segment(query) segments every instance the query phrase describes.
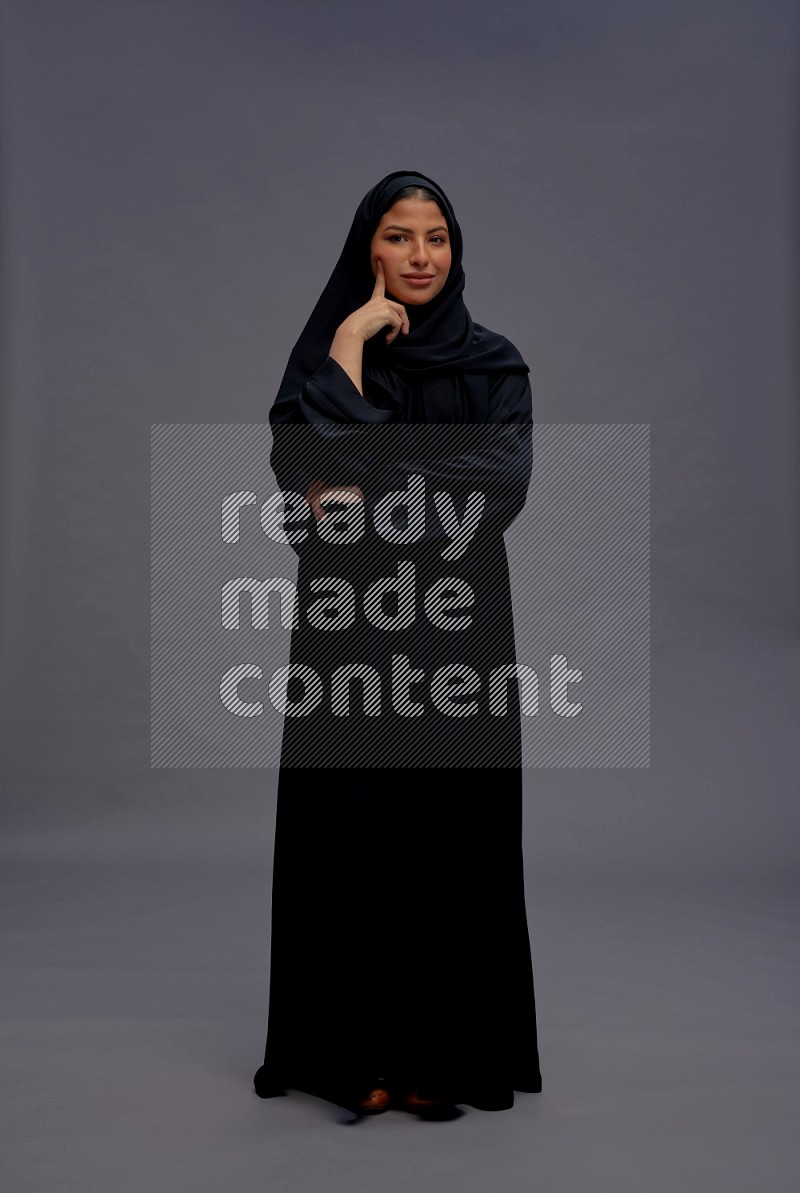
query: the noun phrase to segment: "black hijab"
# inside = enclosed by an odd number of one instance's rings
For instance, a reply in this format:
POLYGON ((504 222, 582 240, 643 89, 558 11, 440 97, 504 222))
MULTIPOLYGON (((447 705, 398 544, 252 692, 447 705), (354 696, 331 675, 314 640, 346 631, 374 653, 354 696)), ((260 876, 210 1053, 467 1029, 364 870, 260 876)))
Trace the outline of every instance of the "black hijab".
MULTIPOLYGON (((326 360, 335 332, 346 317, 369 300, 375 285, 370 262, 370 241, 383 214, 391 207, 399 190, 409 186, 425 187, 435 195, 449 229, 452 260, 444 287, 429 303, 406 305, 411 330, 387 345, 382 330, 364 344, 363 369, 365 394, 369 377, 378 379, 390 369, 412 382, 425 378, 441 378, 439 389, 450 388, 444 379, 460 373, 490 374, 497 372, 529 373, 529 368, 516 348, 507 338, 474 322, 462 298, 466 278, 462 264, 462 233, 451 204, 441 186, 419 172, 397 171, 386 176, 365 195, 357 209, 340 257, 290 356, 271 414, 270 422, 296 421, 304 385, 326 360)), ((367 420, 383 421, 391 411, 373 408, 367 420)))

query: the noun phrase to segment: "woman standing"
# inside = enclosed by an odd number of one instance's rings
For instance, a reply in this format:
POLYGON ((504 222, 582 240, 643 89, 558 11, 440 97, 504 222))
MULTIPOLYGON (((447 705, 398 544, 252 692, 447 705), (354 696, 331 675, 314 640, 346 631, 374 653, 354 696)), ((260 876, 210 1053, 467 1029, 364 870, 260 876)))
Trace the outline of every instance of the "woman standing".
MULTIPOLYGON (((284 721, 274 857, 269 1022, 264 1062, 253 1079, 260 1097, 301 1089, 363 1114, 398 1107, 429 1118, 456 1118, 459 1103, 489 1110, 511 1108, 515 1091, 541 1091, 533 981, 523 887, 520 719, 509 574, 503 532, 524 505, 531 469, 531 394, 527 365, 510 340, 473 322, 463 300, 462 233, 442 187, 420 173, 392 172, 368 192, 359 206, 338 262, 290 357, 270 418, 273 434, 272 466, 281 489, 305 495, 314 517, 305 536, 297 535, 299 617, 292 634, 291 665, 320 677, 326 698, 284 721), (325 494, 353 504, 331 508, 325 494)), ((310 689, 291 679, 285 696, 299 710, 310 689)))

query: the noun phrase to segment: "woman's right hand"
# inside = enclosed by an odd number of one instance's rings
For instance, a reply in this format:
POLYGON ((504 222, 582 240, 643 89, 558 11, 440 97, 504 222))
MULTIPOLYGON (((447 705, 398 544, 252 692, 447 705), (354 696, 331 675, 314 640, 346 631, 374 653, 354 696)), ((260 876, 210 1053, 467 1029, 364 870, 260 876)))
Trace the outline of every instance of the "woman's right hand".
POLYGON ((355 500, 364 503, 364 493, 358 485, 332 485, 319 478, 313 478, 305 494, 305 499, 310 506, 317 522, 326 516, 323 498, 336 501, 338 496, 340 503, 347 504, 355 500))
POLYGON ((354 334, 365 342, 387 325, 391 325, 391 329, 386 338, 386 344, 390 343, 402 332, 407 335, 411 328, 405 307, 401 304, 385 297, 385 280, 382 262, 379 256, 377 260, 375 286, 370 300, 352 313, 343 321, 338 330, 345 334, 354 334))

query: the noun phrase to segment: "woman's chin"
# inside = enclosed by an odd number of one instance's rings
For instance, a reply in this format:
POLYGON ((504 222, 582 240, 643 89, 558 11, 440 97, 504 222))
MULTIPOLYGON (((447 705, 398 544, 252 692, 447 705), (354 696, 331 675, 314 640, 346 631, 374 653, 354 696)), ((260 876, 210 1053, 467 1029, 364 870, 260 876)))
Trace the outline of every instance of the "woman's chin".
POLYGON ((429 294, 424 294, 416 291, 412 291, 395 300, 407 305, 424 305, 430 302, 433 295, 429 294))
POLYGON ((427 305, 440 291, 441 286, 432 292, 415 287, 397 285, 396 291, 390 292, 388 287, 385 291, 385 298, 409 306, 427 305))

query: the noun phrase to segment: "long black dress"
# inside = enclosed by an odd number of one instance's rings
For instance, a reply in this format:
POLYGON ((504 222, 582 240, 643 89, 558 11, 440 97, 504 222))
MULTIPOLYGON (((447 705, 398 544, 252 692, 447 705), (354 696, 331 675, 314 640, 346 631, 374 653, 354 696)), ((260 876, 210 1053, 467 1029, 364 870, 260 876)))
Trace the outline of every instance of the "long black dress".
MULTIPOLYGON (((275 437, 273 465, 280 487, 303 493, 312 474, 362 486, 370 515, 386 494, 404 488, 410 470, 426 479, 425 533, 415 543, 389 544, 369 522, 359 545, 333 548, 310 536, 299 550, 298 593, 300 608, 307 609, 315 577, 346 574, 360 601, 368 583, 397 571, 398 560, 414 563, 418 612, 430 583, 444 576, 465 579, 474 591, 469 629, 448 634, 421 616, 397 634, 381 634, 362 617, 342 633, 319 633, 302 620, 292 634, 291 661, 314 667, 328 686, 335 665, 367 659, 386 678, 392 655, 404 654, 425 676, 407 694, 426 708, 423 716, 400 714, 382 691, 381 716, 368 716, 353 694, 349 717, 335 716, 323 701, 312 716, 286 717, 279 780, 272 894, 272 934, 268 1029, 264 1061, 253 1081, 262 1098, 297 1089, 349 1106, 379 1082, 487 1110, 511 1108, 515 1091, 541 1091, 533 979, 523 884, 519 695, 515 682, 503 686, 505 704, 491 712, 487 700, 489 668, 514 663, 514 633, 504 530, 524 505, 531 469, 531 390, 526 374, 512 373, 450 379, 451 427, 442 427, 441 393, 434 379, 410 379, 388 369, 365 371, 365 392, 372 402, 399 406, 401 425, 387 438, 343 437, 298 450, 286 429, 275 437), (443 558, 448 540, 436 515, 435 491, 449 491, 459 512, 474 489, 485 495, 481 524, 461 558, 443 558), (470 667, 480 676, 480 688, 465 693, 479 707, 472 715, 445 714, 428 692, 434 667, 453 662, 470 667)), ((303 388, 303 400, 317 415, 358 420, 365 403, 345 371, 329 356, 303 388)))

